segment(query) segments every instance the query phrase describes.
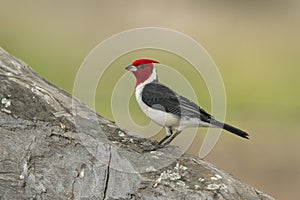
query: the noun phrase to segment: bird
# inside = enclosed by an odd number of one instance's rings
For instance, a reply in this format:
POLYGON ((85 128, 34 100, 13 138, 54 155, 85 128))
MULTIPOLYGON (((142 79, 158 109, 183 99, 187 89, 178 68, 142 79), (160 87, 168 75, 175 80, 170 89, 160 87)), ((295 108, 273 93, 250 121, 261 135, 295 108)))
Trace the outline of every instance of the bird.
POLYGON ((248 133, 233 126, 219 121, 207 112, 201 107, 189 99, 177 93, 168 87, 158 81, 158 78, 156 68, 160 63, 155 60, 144 58, 133 61, 130 65, 128 65, 125 69, 133 73, 136 79, 136 82, 134 91, 137 102, 144 114, 154 122, 166 129, 166 134, 158 143, 158 145, 163 146, 169 144, 185 129, 191 127, 214 127, 221 128, 245 139, 249 139, 248 133))

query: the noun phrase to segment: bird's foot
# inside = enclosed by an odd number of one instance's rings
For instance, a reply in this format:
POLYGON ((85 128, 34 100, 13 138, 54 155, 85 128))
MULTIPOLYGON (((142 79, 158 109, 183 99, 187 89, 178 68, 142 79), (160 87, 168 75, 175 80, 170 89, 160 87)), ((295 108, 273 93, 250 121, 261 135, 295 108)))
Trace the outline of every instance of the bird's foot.
POLYGON ((181 132, 182 131, 176 131, 175 133, 164 138, 162 138, 164 139, 160 141, 159 144, 163 146, 163 147, 170 144, 181 132))
POLYGON ((182 132, 180 131, 175 132, 174 134, 170 135, 166 135, 163 139, 158 142, 155 142, 157 141, 151 143, 151 145, 144 146, 143 150, 144 152, 155 151, 160 149, 163 148, 171 143, 175 138, 176 137, 182 132))

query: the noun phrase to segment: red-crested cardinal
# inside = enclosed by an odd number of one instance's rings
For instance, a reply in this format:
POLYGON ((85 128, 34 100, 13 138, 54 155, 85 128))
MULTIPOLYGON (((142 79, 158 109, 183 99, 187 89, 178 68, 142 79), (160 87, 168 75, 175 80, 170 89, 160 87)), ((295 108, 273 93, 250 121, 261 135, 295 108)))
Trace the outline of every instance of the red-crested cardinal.
POLYGON ((158 81, 158 79, 155 67, 159 64, 159 62, 151 59, 138 59, 124 69, 132 72, 136 78, 135 94, 137 102, 146 116, 159 125, 166 128, 166 136, 157 144, 162 145, 169 144, 174 138, 180 134, 183 129, 190 127, 217 127, 222 128, 241 137, 248 139, 249 135, 245 132, 228 124, 220 122, 195 103, 185 97, 178 94, 158 81))

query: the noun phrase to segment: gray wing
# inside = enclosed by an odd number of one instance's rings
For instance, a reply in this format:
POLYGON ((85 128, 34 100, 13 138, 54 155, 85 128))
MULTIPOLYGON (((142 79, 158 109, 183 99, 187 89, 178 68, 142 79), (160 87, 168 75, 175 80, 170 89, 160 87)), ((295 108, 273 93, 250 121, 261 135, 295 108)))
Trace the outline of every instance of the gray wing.
POLYGON ((153 82, 145 85, 142 95, 142 101, 146 104, 154 109, 156 109, 164 111, 183 117, 197 118, 204 122, 209 123, 233 133, 241 137, 248 139, 249 135, 244 131, 225 123, 220 122, 215 119, 208 113, 196 104, 190 100, 178 94, 167 87, 157 82, 153 82))
POLYGON ((183 117, 184 116, 192 118, 198 118, 203 121, 209 123, 212 116, 205 111, 196 104, 190 100, 178 94, 162 84, 155 82, 151 82, 153 83, 146 84, 143 90, 142 95, 142 101, 147 105, 155 109, 161 110, 170 113, 183 117))

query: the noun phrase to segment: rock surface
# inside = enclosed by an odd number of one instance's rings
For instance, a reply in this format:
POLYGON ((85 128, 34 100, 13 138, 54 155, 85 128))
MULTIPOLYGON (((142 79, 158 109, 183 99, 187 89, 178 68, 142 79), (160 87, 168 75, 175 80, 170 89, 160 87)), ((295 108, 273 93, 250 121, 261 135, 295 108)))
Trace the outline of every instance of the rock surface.
POLYGON ((196 157, 184 154, 176 147, 171 146, 155 151, 145 151, 156 143, 147 139, 134 137, 110 121, 102 117, 75 98, 61 89, 44 80, 27 65, 0 48, 0 172, 0 199, 114 199, 273 199, 273 198, 240 181, 234 177, 218 169, 211 164, 196 157))

